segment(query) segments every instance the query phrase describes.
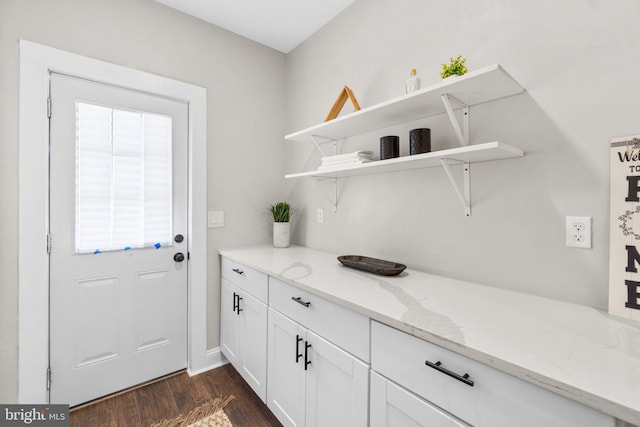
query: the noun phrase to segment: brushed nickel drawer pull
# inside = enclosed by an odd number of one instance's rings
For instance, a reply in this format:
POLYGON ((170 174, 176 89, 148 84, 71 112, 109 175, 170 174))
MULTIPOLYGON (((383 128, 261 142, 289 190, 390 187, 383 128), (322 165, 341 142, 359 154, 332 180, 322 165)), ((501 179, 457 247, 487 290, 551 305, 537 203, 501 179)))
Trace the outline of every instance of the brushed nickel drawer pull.
POLYGON ((307 302, 303 301, 301 297, 291 297, 292 300, 300 304, 306 306, 304 307, 309 307, 311 304, 311 302, 307 302))
POLYGON ((427 360, 425 363, 426 365, 462 382, 472 387, 474 386, 474 381, 471 380, 468 373, 466 373, 462 376, 447 369, 443 367, 440 361, 434 363, 427 360))

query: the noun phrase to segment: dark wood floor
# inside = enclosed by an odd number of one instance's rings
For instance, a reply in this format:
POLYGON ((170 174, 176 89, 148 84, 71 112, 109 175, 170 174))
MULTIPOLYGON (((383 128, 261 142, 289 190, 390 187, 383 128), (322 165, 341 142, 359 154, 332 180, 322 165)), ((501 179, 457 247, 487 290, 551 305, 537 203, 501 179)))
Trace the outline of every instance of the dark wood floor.
POLYGON ((282 426, 278 421, 231 365, 227 364, 223 366, 192 377, 185 372, 158 381, 72 410, 70 416, 70 427, 92 427, 107 426, 112 427, 149 426, 153 423, 188 413, 195 408, 218 397, 226 397, 231 395, 235 397, 224 410, 233 425, 237 427, 249 426, 253 427, 282 426))

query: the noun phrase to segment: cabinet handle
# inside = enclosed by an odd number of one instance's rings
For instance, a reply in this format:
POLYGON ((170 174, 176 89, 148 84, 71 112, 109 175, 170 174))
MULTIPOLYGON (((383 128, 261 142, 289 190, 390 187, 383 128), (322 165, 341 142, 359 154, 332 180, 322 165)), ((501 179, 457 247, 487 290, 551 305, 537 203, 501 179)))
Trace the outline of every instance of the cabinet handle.
POLYGON ((237 307, 239 304, 238 300, 236 299, 240 296, 235 292, 233 294, 233 311, 236 312, 237 308, 237 307))
POLYGON ((242 275, 244 274, 244 271, 238 268, 235 268, 231 270, 240 275, 242 275))
POLYGON ((299 361, 299 359, 303 356, 300 352, 299 354, 299 343, 304 339, 298 335, 296 335, 296 365, 299 361))
POLYGON ((308 370, 308 365, 312 363, 310 362, 312 361, 308 360, 308 349, 311 348, 311 344, 309 344, 306 340, 305 342, 305 352, 304 356, 305 362, 304 371, 308 370))
POLYGON ((306 306, 304 307, 309 307, 311 304, 311 302, 307 302, 303 301, 301 297, 291 297, 292 300, 300 304, 306 306))
POLYGON ((473 387, 475 382, 469 379, 469 375, 470 374, 466 373, 462 376, 447 369, 441 366, 443 364, 439 361, 434 363, 427 360, 425 363, 426 365, 462 382, 472 387, 473 387))
POLYGON ((239 315, 241 311, 243 311, 244 310, 240 308, 240 301, 244 299, 238 295, 238 298, 237 309, 236 313, 239 315))

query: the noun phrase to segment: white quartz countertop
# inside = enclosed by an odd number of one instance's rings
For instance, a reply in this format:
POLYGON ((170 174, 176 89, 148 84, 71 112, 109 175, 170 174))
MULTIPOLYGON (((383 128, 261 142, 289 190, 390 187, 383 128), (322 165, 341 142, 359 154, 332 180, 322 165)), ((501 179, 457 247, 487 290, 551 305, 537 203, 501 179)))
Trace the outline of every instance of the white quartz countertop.
POLYGON ((276 249, 267 245, 219 251, 222 255, 365 315, 373 319, 426 340, 626 421, 640 425, 640 324, 612 316, 601 310, 448 278, 408 269, 394 277, 379 276, 342 266, 334 254, 301 247, 276 249))

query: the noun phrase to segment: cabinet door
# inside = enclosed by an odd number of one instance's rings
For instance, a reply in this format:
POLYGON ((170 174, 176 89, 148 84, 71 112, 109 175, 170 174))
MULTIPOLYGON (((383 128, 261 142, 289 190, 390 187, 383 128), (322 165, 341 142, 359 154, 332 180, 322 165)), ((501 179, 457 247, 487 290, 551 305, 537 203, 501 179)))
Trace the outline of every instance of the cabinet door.
POLYGON ((371 377, 371 414, 371 427, 419 427, 423 426, 434 427, 468 427, 468 424, 454 418, 442 410, 388 380, 373 371, 371 377))
POLYGON ((285 317, 269 307, 268 312, 268 337, 267 406, 285 427, 304 426, 305 408, 305 391, 304 356, 305 330, 295 322, 285 317))
POLYGON ((240 334, 240 373, 245 380, 262 400, 266 402, 267 351, 267 305, 245 292, 241 292, 240 310, 240 334))
POLYGON ((306 427, 337 426, 366 427, 368 423, 368 404, 369 370, 367 365, 312 332, 307 331, 307 343, 311 346, 308 350, 308 367, 307 373, 306 427))
POLYGON ((221 350, 224 355, 233 365, 237 369, 239 369, 240 337, 239 324, 240 326, 239 316, 236 311, 235 308, 240 290, 222 277, 221 282, 221 350))

